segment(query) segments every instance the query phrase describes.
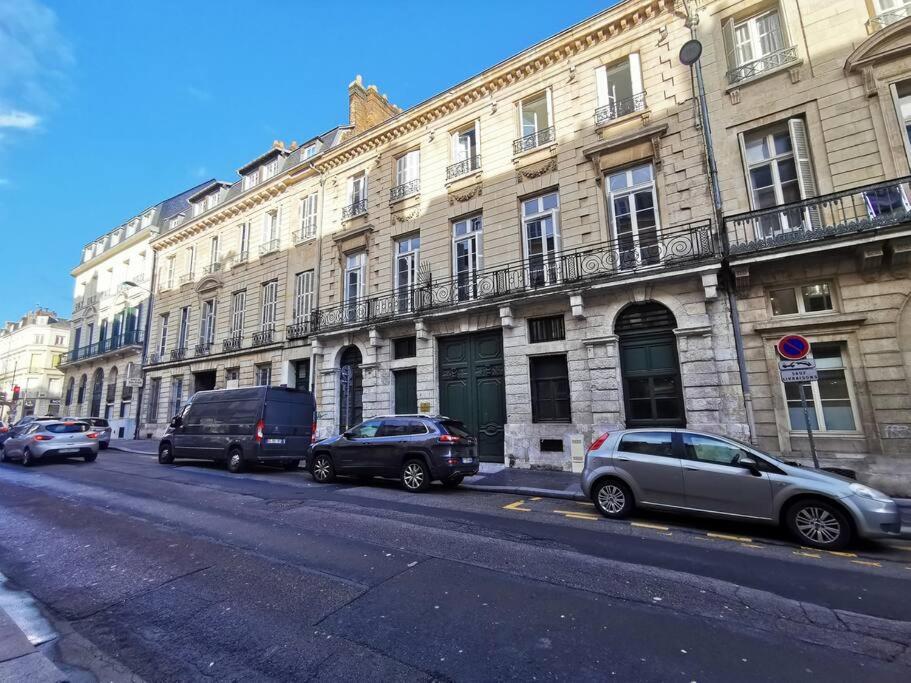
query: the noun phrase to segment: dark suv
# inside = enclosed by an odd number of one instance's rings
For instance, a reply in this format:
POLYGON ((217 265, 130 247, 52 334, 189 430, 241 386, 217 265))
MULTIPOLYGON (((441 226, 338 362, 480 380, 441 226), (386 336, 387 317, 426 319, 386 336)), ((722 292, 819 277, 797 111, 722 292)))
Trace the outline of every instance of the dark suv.
POLYGON ((477 474, 479 466, 476 441, 462 423, 442 416, 412 415, 394 415, 374 418, 361 423, 340 435, 328 438, 314 445, 310 462, 310 472, 316 481, 324 483, 332 481, 336 474, 370 476, 399 477, 406 490, 414 492, 426 491, 433 480, 438 480, 448 487, 459 486, 464 477, 477 474))

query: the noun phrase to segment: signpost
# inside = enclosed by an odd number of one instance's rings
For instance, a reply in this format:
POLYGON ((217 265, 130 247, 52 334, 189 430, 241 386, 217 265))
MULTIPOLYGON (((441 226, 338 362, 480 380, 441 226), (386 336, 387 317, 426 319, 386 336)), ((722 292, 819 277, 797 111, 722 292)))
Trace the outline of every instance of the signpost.
POLYGON ((131 377, 127 378, 125 382, 126 386, 134 388, 138 388, 143 386, 143 379, 140 377, 131 377))
POLYGON ((805 392, 805 383, 818 380, 815 358, 807 358, 811 348, 807 339, 799 335, 793 334, 782 337, 776 345, 777 352, 785 359, 779 361, 779 370, 782 383, 798 383, 801 405, 808 436, 811 453, 815 468, 820 469, 805 392))

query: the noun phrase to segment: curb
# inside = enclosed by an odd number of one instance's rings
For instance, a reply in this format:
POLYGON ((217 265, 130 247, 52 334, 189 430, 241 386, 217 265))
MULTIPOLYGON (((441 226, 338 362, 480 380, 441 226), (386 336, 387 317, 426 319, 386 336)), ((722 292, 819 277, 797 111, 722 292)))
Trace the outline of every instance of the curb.
POLYGON ((530 487, 512 486, 486 486, 478 484, 467 484, 463 483, 459 488, 469 490, 493 493, 510 494, 525 496, 538 496, 565 500, 584 501, 588 500, 581 492, 563 491, 530 487))
POLYGON ((145 455, 152 456, 157 455, 153 452, 137 450, 119 446, 112 445, 108 446, 108 450, 112 450, 129 453, 145 455))

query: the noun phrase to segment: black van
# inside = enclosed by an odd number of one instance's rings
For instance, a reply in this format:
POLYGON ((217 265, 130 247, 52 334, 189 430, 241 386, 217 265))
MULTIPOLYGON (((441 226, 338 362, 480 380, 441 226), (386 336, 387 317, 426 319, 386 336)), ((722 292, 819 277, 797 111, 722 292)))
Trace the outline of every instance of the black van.
POLYGON ((306 459, 316 432, 316 411, 315 400, 310 392, 281 387, 256 386, 248 388, 202 391, 196 393, 171 422, 159 445, 159 464, 169 464, 179 458, 223 461, 232 473, 242 472, 246 465, 259 463, 284 466, 288 470, 296 469, 300 461, 306 459))

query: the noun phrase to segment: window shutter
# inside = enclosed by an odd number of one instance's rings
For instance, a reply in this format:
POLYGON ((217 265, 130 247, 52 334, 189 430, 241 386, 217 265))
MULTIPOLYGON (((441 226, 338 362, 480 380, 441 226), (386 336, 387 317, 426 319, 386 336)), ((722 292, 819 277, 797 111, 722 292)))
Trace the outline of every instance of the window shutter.
POLYGON ((638 53, 631 53, 629 56, 629 61, 631 85, 632 92, 634 96, 643 92, 640 57, 638 53))
MULTIPOLYGON (((805 122, 801 118, 788 119, 788 127, 794 153, 801 198, 806 199, 818 196, 818 192, 813 171, 805 122)), ((809 220, 809 226, 813 229, 821 228, 821 219, 818 208, 813 207, 807 210, 807 216, 809 220)))
POLYGON ((726 59, 729 71, 736 68, 737 64, 735 52, 734 27, 733 19, 727 19, 722 26, 722 34, 726 59))
POLYGON ((595 69, 597 100, 597 106, 602 107, 608 105, 608 86, 605 66, 600 66, 595 69))

